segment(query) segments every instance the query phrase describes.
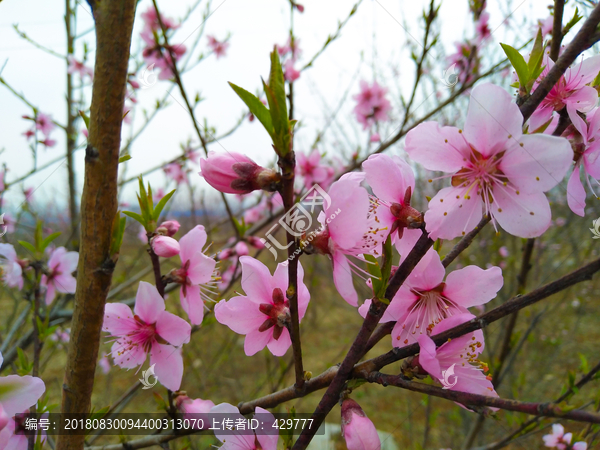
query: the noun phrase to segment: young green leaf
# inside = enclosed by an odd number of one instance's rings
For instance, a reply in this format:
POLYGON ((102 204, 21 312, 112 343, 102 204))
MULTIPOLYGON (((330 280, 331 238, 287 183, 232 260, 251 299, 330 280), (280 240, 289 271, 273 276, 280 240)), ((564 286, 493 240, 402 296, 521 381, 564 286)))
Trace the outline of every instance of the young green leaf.
POLYGON ((517 50, 510 46, 505 44, 500 43, 506 55, 510 61, 516 72, 521 86, 524 88, 529 80, 529 70, 526 62, 521 54, 517 50))
POLYGON ((28 242, 19 240, 18 243, 24 247, 34 255, 38 254, 37 253, 37 251, 33 245, 28 242))
POLYGON ((266 106, 254 95, 242 88, 230 82, 228 83, 241 99, 248 107, 250 111, 261 123, 269 134, 271 137, 274 131, 270 113, 266 106))
POLYGON ((53 233, 48 236, 42 241, 40 251, 43 252, 52 241, 62 234, 61 232, 56 232, 54 233, 53 233))
POLYGON ((538 32, 534 44, 528 63, 528 69, 530 75, 536 72, 541 66, 542 61, 543 57, 543 39, 541 29, 538 29, 538 32))
POLYGON ((158 220, 162 211, 166 205, 167 203, 174 194, 176 190, 175 189, 165 195, 158 203, 155 208, 153 212, 153 216, 154 222, 158 220))
POLYGON ((289 152, 289 148, 283 147, 285 136, 289 134, 290 130, 286 98, 284 77, 278 53, 275 48, 271 53, 271 66, 268 84, 268 89, 265 89, 274 131, 274 144, 276 144, 276 149, 281 156, 285 155, 289 152))
POLYGON ((123 211, 123 214, 127 216, 132 218, 137 221, 144 226, 145 229, 147 227, 146 222, 142 216, 134 212, 127 211, 123 211))
POLYGON ((81 110, 79 110, 79 113, 83 120, 85 124, 87 130, 88 129, 89 131, 89 123, 90 121, 89 116, 87 116, 85 112, 81 110))
POLYGON ((132 158, 130 154, 125 154, 119 158, 119 164, 127 161, 131 159, 132 158))

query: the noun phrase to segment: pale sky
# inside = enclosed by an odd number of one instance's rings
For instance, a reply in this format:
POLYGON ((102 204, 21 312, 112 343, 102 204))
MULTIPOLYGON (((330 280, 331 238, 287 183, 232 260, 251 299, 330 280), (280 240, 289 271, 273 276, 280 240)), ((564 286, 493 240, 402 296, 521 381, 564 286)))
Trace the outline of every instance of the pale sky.
MULTIPOLYGON (((407 96, 412 86, 415 67, 409 59, 408 41, 422 39, 420 15, 429 2, 421 0, 363 0, 356 14, 342 31, 341 37, 331 45, 310 69, 306 70, 295 84, 295 117, 301 121, 296 136, 296 151, 309 151, 316 135, 345 94, 350 93, 337 118, 350 133, 345 133, 340 126, 331 126, 318 147, 330 155, 355 143, 365 143, 368 135, 356 122, 352 110, 361 78, 371 82, 374 78, 390 89, 390 100, 394 106, 390 123, 383 127, 382 138, 391 135, 402 117, 398 95, 401 90, 407 96)), ((260 77, 267 77, 269 66, 268 54, 274 44, 284 44, 287 40, 290 20, 289 3, 283 0, 215 0, 210 5, 211 13, 198 49, 206 51, 207 34, 222 39, 231 34, 227 56, 220 59, 211 56, 184 75, 184 82, 192 99, 198 91, 205 99, 197 108, 197 117, 215 127, 218 135, 229 129, 247 109, 227 84, 230 80, 254 93, 260 85, 260 77)), ((51 114, 56 121, 65 123, 65 61, 38 49, 18 36, 11 25, 16 24, 32 39, 60 54, 65 52, 64 2, 45 0, 4 0, 0 5, 0 66, 5 65, 1 76, 43 112, 51 114)), ((170 107, 159 113, 133 145, 127 171, 129 177, 180 155, 180 144, 196 136, 179 94, 175 89, 170 107)), ((33 159, 23 134, 31 125, 20 117, 32 111, 0 84, 0 163, 7 163, 9 182, 31 170, 33 159)), ((336 29, 338 21, 345 19, 355 2, 346 0, 327 1, 304 0, 305 13, 294 15, 294 30, 303 53, 298 65, 306 63, 336 29)), ((515 26, 527 18, 533 20, 547 17, 549 1, 517 0, 508 5, 503 1, 489 1, 490 29, 496 30, 487 49, 500 59, 498 42, 515 38, 499 24, 508 16, 515 26)), ((258 122, 245 122, 234 134, 211 145, 210 150, 245 153, 265 166, 273 161, 269 138, 258 122)), ((454 42, 474 35, 466 0, 445 0, 441 9, 441 42, 447 54, 454 51, 454 42)), ((27 180, 23 186, 36 188, 37 201, 57 199, 64 204, 67 195, 66 164, 57 163, 27 180)), ((196 39, 206 5, 204 0, 187 22, 170 38, 170 42, 190 44, 196 39)), ((142 124, 141 108, 148 107, 164 95, 170 83, 164 81, 138 92, 138 109, 134 118, 133 131, 142 124)), ((65 136, 58 128, 52 135, 58 145, 47 149, 39 147, 38 166, 62 156, 65 151, 65 136)), ((164 15, 179 20, 193 0, 162 1, 158 2, 164 15)), ((78 8, 78 32, 82 33, 93 26, 87 2, 80 0, 78 8)), ((143 23, 138 15, 152 5, 150 0, 142 0, 139 5, 132 50, 140 49, 139 32, 143 23)), ((6 195, 8 209, 17 207, 23 197, 18 186, 6 195)), ((83 184, 83 151, 75 155, 79 192, 83 184)), ((79 40, 78 55, 82 55, 83 41, 93 51, 95 44, 92 31, 79 40)), ((158 172, 148 178, 158 188, 165 184, 165 174, 158 172)), ((530 31, 517 27, 520 40, 528 40, 530 31)), ((191 179, 194 184, 206 187, 206 183, 193 172, 191 179)), ((123 138, 131 134, 131 126, 125 124, 123 138)), ((445 60, 440 57, 439 65, 441 78, 445 60)), ((89 103, 91 90, 88 86, 85 92, 89 103)), ((428 111, 417 111, 418 116, 428 111)), ((391 151, 398 153, 401 146, 391 151)))

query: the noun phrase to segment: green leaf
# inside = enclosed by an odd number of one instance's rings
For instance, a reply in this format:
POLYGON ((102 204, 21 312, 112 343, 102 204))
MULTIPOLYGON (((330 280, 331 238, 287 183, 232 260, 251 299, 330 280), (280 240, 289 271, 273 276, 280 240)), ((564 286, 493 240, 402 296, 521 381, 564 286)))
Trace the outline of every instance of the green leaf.
POLYGON ((147 227, 150 221, 151 217, 151 206, 148 202, 148 195, 141 175, 138 180, 139 182, 139 187, 138 202, 141 210, 141 214, 145 221, 144 225, 147 227))
POLYGON ((290 151, 289 147, 284 147, 285 138, 290 132, 286 98, 284 77, 278 53, 275 48, 271 53, 271 66, 268 84, 268 88, 265 89, 275 136, 273 139, 277 151, 280 156, 284 156, 290 151))
POLYGON ((127 211, 123 211, 123 214, 137 221, 141 224, 146 228, 146 222, 142 216, 134 212, 127 211))
POLYGON ((61 232, 55 232, 46 237, 43 241, 41 245, 40 251, 42 251, 43 252, 52 241, 62 234, 61 232))
POLYGON ((508 45, 500 43, 506 55, 510 61, 516 72, 521 86, 524 88, 529 80, 529 70, 526 62, 522 55, 518 51, 512 47, 508 45))
POLYGON ((254 95, 242 88, 230 82, 228 83, 241 99, 248 107, 250 111, 261 123, 269 134, 271 136, 274 134, 273 125, 269 111, 265 105, 254 95))
POLYGON ((543 39, 541 31, 541 27, 538 31, 531 54, 528 63, 528 68, 529 74, 533 74, 538 69, 541 67, 543 56, 543 39))
POLYGON ((83 120, 86 126, 86 129, 90 130, 89 129, 89 123, 90 121, 89 116, 86 115, 84 111, 80 110, 79 109, 79 113, 83 120))
POLYGON ((18 243, 24 247, 34 255, 38 252, 37 251, 33 245, 28 242, 19 240, 18 243))
POLYGON ((132 157, 130 154, 125 154, 119 158, 119 164, 127 161, 133 158, 132 157))
POLYGON ((166 205, 167 203, 174 194, 176 190, 175 189, 165 195, 158 203, 155 208, 153 213, 153 217, 154 221, 158 220, 162 211, 166 205))
POLYGON ((393 253, 393 247, 391 241, 391 233, 387 238, 387 239, 383 247, 383 266, 381 270, 382 277, 381 282, 380 290, 377 294, 377 298, 387 300, 385 297, 385 291, 387 287, 390 277, 392 267, 393 253))

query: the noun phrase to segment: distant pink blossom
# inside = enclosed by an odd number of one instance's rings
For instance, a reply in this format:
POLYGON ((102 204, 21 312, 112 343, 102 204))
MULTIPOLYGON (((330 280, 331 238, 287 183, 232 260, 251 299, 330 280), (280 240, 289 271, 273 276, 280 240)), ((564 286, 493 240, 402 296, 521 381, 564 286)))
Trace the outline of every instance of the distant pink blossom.
POLYGON ((101 369, 104 374, 106 374, 110 371, 111 367, 111 364, 107 354, 103 353, 101 358, 99 360, 98 365, 101 369))
MULTIPOLYGON (((214 310, 217 321, 227 326, 235 332, 246 336, 244 346, 246 355, 251 356, 266 347, 276 356, 283 356, 292 344, 287 326, 291 320, 288 300, 285 295, 288 288, 288 267, 280 263, 272 276, 263 263, 249 256, 243 256, 239 258, 242 268, 242 276, 241 285, 246 295, 241 295, 234 297, 228 301, 223 300, 216 304, 214 310)), ((298 268, 298 283, 297 290, 298 312, 300 321, 304 317, 310 298, 309 292, 303 281, 304 271, 299 263, 298 268)))
POLYGON ((554 16, 549 16, 545 19, 538 19, 537 24, 539 29, 541 29, 542 33, 542 37, 544 37, 551 34, 553 29, 554 16))
POLYGON ((127 305, 120 303, 106 303, 103 330, 110 333, 115 339, 111 352, 116 365, 126 369, 130 369, 142 365, 150 354, 150 364, 155 366, 156 377, 161 384, 174 392, 180 388, 183 372, 183 359, 178 348, 190 340, 191 327, 186 321, 175 315, 166 311, 164 300, 157 291, 156 287, 146 282, 140 282, 136 296, 134 314, 127 305))
POLYGON ((492 35, 491 31, 489 27, 489 13, 483 12, 479 17, 475 25, 476 38, 480 45, 486 41, 492 35))
POLYGON ((173 180, 178 185, 188 182, 187 172, 182 164, 178 162, 174 162, 166 165, 163 169, 167 177, 173 180))
POLYGON ((56 126, 53 122, 52 117, 49 115, 44 113, 38 112, 35 118, 35 123, 36 129, 40 131, 48 138, 50 134, 56 126))
MULTIPOLYGON (((203 421, 197 420, 200 418, 197 414, 207 415, 216 405, 210 400, 203 400, 199 398, 195 399, 192 399, 186 395, 180 395, 176 397, 175 402, 176 407, 183 413, 184 419, 196 419, 196 425, 194 428, 199 429, 207 429, 212 425, 207 421, 203 421)), ((195 424, 192 420, 191 424, 195 424)))
POLYGON ((212 279, 212 276, 216 266, 216 261, 202 253, 207 240, 207 235, 203 225, 197 225, 179 240, 179 244, 181 249, 179 254, 181 259, 181 267, 170 272, 169 276, 171 276, 174 282, 181 284, 180 293, 180 299, 182 307, 187 314, 192 324, 197 325, 201 324, 204 316, 204 302, 203 298, 210 299, 211 292, 208 286, 212 279))
POLYGON ((441 190, 429 201, 429 208, 425 215, 426 228, 432 239, 451 239, 466 234, 476 226, 484 212, 491 215, 494 227, 500 226, 509 233, 524 238, 537 237, 547 230, 551 222, 551 214, 548 200, 544 194, 560 182, 571 165, 573 152, 567 139, 540 134, 522 135, 522 116, 510 94, 500 87, 489 84, 481 84, 473 89, 464 129, 446 126, 441 128, 437 122, 424 122, 407 133, 406 150, 411 158, 429 170, 450 173, 441 178, 451 178, 452 185, 441 190))
POLYGON ((391 109, 391 103, 386 99, 387 89, 381 86, 375 81, 370 86, 364 79, 360 84, 361 92, 353 97, 358 102, 354 109, 358 122, 362 124, 364 129, 366 130, 377 122, 388 120, 388 113, 391 109))
POLYGON ((142 52, 143 57, 147 66, 154 64, 155 68, 160 70, 158 75, 158 79, 165 80, 172 78, 174 76, 173 71, 174 62, 171 56, 171 53, 175 59, 175 63, 186 53, 186 47, 182 44, 174 44, 166 45, 155 40, 159 36, 150 31, 146 30, 141 33, 141 36, 146 45, 142 52))
POLYGON ((20 291, 23 287, 23 279, 22 275, 23 269, 26 263, 18 258, 14 247, 10 244, 4 243, 0 243, 0 256, 4 257, 0 259, 0 266, 4 283, 9 287, 17 287, 20 291))
POLYGON ((552 424, 552 433, 547 435, 543 435, 544 446, 551 448, 556 448, 560 450, 587 450, 587 443, 583 442, 584 441, 577 442, 571 445, 572 433, 564 433, 564 427, 560 424, 552 424))
POLYGON ((87 76, 92 80, 93 78, 94 72, 92 68, 86 66, 84 63, 77 60, 71 54, 67 58, 69 65, 66 73, 72 74, 77 73, 83 78, 87 76))
POLYGON ((318 184, 324 188, 328 187, 321 185, 329 178, 329 167, 323 164, 322 165, 321 156, 317 149, 313 149, 309 155, 300 152, 296 153, 296 171, 299 176, 303 177, 304 186, 308 188, 314 184, 318 184))
POLYGON ((504 258, 508 257, 509 256, 509 252, 507 247, 505 246, 503 246, 499 248, 499 254, 504 258))
POLYGON ((378 133, 372 133, 370 137, 370 142, 373 143, 380 142, 381 140, 380 134, 378 133))
MULTIPOLYGON (((144 21, 144 30, 149 31, 153 31, 160 32, 162 31, 156 10, 153 6, 149 6, 145 12, 141 13, 141 17, 144 21)), ((179 28, 179 24, 178 24, 172 19, 161 15, 161 19, 162 23, 166 30, 173 30, 179 28)))
POLYGON ((63 247, 58 247, 52 252, 48 261, 48 274, 42 275, 40 286, 46 288, 45 301, 47 305, 51 304, 55 297, 57 291, 61 293, 75 293, 76 287, 76 279, 71 275, 77 268, 79 257, 78 252, 69 252, 63 247))
POLYGON ((207 36, 208 40, 208 45, 211 49, 215 55, 218 60, 221 57, 226 56, 226 52, 230 44, 226 41, 219 41, 212 36, 207 36))
POLYGON ((346 399, 342 402, 341 409, 341 423, 342 435, 345 439, 347 450, 379 450, 381 447, 381 442, 374 424, 366 415, 358 403, 351 399, 346 399))
MULTIPOLYGON (((484 348, 483 334, 481 329, 451 340, 437 348, 432 339, 426 334, 420 335, 418 339, 420 350, 418 357, 418 364, 430 375, 433 380, 439 381, 443 380, 449 384, 456 382, 454 386, 448 388, 455 391, 498 397, 498 395, 494 389, 490 376, 486 376, 487 366, 478 359, 479 354, 483 352, 484 348), (451 368, 454 373, 445 379, 443 373, 451 368)), ((472 314, 467 313, 448 317, 435 326, 433 335, 439 334, 474 318, 472 314)))
MULTIPOLYGON (((585 59, 575 66, 568 68, 558 82, 552 88, 549 93, 542 101, 529 119, 529 127, 530 131, 536 130, 550 120, 554 111, 561 111, 565 107, 571 122, 581 121, 577 112, 587 113, 598 104, 598 92, 588 84, 593 81, 600 71, 600 54, 595 56, 585 59)), ((542 63, 545 67, 538 79, 534 84, 532 92, 538 87, 541 80, 545 78, 555 64, 548 55, 544 55, 542 63)))
POLYGON ((456 42, 455 45, 456 51, 447 57, 448 71, 448 75, 455 75, 458 79, 445 79, 447 85, 452 86, 459 80, 463 85, 473 80, 479 70, 480 58, 478 51, 479 46, 468 41, 464 42, 456 42))
POLYGON ((300 71, 295 69, 294 66, 294 62, 292 59, 288 59, 284 64, 284 76, 285 80, 289 82, 293 82, 295 81, 300 77, 301 73, 300 71))

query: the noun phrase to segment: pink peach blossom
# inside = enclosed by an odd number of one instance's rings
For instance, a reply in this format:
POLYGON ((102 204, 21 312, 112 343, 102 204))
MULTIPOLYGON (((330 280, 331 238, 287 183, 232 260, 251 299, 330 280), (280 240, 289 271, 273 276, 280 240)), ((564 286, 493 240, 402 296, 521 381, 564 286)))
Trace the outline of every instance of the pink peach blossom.
POLYGON ((69 65, 67 71, 67 73, 71 74, 78 73, 82 79, 87 75, 92 81, 94 73, 92 68, 86 66, 83 62, 78 61, 70 54, 67 58, 69 65))
POLYGON ((366 415, 357 402, 351 399, 346 399, 342 402, 341 411, 341 420, 342 436, 344 437, 346 444, 348 450, 379 450, 381 447, 381 442, 376 429, 373 423, 366 415))
MULTIPOLYGON (((155 31, 160 32, 161 28, 160 24, 156 10, 153 6, 149 6, 145 12, 141 13, 141 17, 144 21, 144 30, 155 31)), ((179 28, 179 24, 178 24, 172 19, 161 15, 161 19, 162 23, 167 30, 173 30, 179 28)))
MULTIPOLYGON (((223 300, 215 305, 214 311, 217 321, 227 326, 235 332, 241 334, 246 335, 244 347, 245 353, 249 356, 253 355, 267 346, 275 356, 283 356, 291 345, 291 340, 287 326, 290 320, 289 301, 284 295, 288 288, 288 267, 280 263, 272 276, 263 263, 249 256, 243 256, 239 258, 242 269, 242 276, 241 285, 246 294, 234 297, 228 301, 223 300)), ((304 317, 310 298, 309 292, 303 281, 304 271, 299 263, 298 268, 298 288, 297 292, 299 320, 304 317)))
POLYGON ((3 258, 0 261, 0 267, 2 270, 2 277, 5 284, 9 287, 17 287, 20 291, 23 287, 23 282, 22 271, 25 263, 18 259, 15 249, 11 244, 0 243, 0 254, 3 258))
POLYGON ((204 226, 197 225, 179 240, 180 248, 181 268, 172 270, 169 274, 172 278, 174 282, 181 284, 180 295, 180 299, 182 307, 187 314, 192 324, 197 325, 201 324, 204 316, 204 298, 210 300, 209 296, 212 292, 210 288, 212 278, 216 265, 216 261, 202 253, 207 240, 207 235, 204 226))
MULTIPOLYGON (((255 433, 253 430, 239 430, 231 431, 215 430, 214 435, 224 444, 219 448, 222 450, 277 450, 279 435, 270 433, 262 432, 255 433)), ((236 422, 247 420, 240 413, 237 407, 227 403, 222 403, 213 407, 209 412, 221 415, 233 420, 234 427, 236 422)), ((255 414, 261 414, 260 421, 264 430, 271 430, 276 422, 275 417, 268 411, 260 407, 256 407, 255 414)))
POLYGON ((369 86, 367 82, 363 80, 360 83, 361 92, 353 97, 358 102, 354 109, 358 122, 362 124, 364 129, 366 130, 377 122, 388 120, 388 113, 391 109, 391 104, 386 98, 387 89, 381 86, 375 81, 369 86))
POLYGON ((331 200, 330 204, 325 206, 318 218, 322 228, 316 233, 307 250, 322 254, 328 255, 332 262, 334 283, 341 296, 352 306, 358 306, 358 297, 352 281, 352 268, 358 274, 366 272, 350 260, 347 256, 360 257, 364 254, 375 254, 379 252, 382 244, 389 232, 377 222, 377 217, 372 214, 371 202, 368 193, 360 184, 365 174, 351 173, 344 176, 332 185, 328 193, 331 200))
POLYGON ((238 153, 230 152, 219 154, 209 151, 208 158, 200 160, 201 170, 200 175, 214 188, 224 193, 237 194, 246 194, 258 189, 264 189, 267 187, 262 185, 262 177, 272 177, 274 173, 271 169, 266 169, 260 166, 246 156, 238 153))
POLYGON ((212 36, 207 36, 208 40, 208 45, 211 49, 215 55, 218 60, 221 56, 226 56, 226 52, 230 44, 226 41, 219 41, 212 36))
POLYGON ((164 222, 160 224, 156 231, 160 234, 166 236, 171 237, 175 235, 178 231, 180 227, 180 225, 178 221, 173 220, 169 220, 164 222))
POLYGON ((451 173, 452 186, 442 189, 429 203, 429 209, 425 215, 426 228, 432 239, 451 239, 465 234, 472 230, 481 219, 483 211, 491 215, 494 227, 500 226, 509 233, 521 237, 530 238, 540 236, 551 224, 551 212, 545 193, 561 181, 571 164, 573 152, 567 139, 540 134, 522 135, 522 116, 510 94, 500 87, 489 84, 475 86, 472 92, 464 130, 451 127, 441 127, 435 122, 422 123, 407 134, 406 150, 410 157, 430 170, 451 173))
MULTIPOLYGON (((551 119, 553 111, 561 111, 565 106, 569 117, 574 124, 578 119, 578 112, 588 112, 598 104, 598 92, 588 84, 593 81, 600 71, 600 54, 583 60, 577 65, 567 69, 565 73, 553 87, 529 119, 529 130, 535 131, 551 119)), ((533 87, 533 93, 541 81, 553 67, 554 63, 548 55, 544 55, 542 63, 545 67, 533 87)))
POLYGON ((376 154, 371 156, 362 164, 366 181, 371 187, 376 198, 372 200, 376 207, 377 218, 382 227, 387 229, 392 236, 392 241, 402 238, 405 229, 415 229, 420 227, 423 222, 422 214, 410 205, 411 197, 415 187, 415 180, 412 168, 407 163, 397 156, 390 156, 382 154, 376 154))
POLYGON ((577 442, 571 445, 572 433, 564 433, 564 427, 560 424, 552 424, 552 433, 548 435, 544 435, 543 438, 545 447, 556 448, 560 450, 587 450, 587 443, 583 442, 584 441, 577 442))
POLYGON ((173 162, 175 163, 170 163, 166 165, 163 169, 167 177, 173 180, 177 185, 185 183, 188 183, 188 179, 186 170, 182 164, 178 162, 173 162))
POLYGON ((53 122, 52 117, 49 115, 44 113, 38 112, 35 118, 35 125, 36 129, 41 131, 47 138, 53 130, 56 126, 53 122))
POLYGON ((300 76, 301 72, 295 69, 294 66, 294 62, 292 59, 288 59, 284 64, 284 76, 285 80, 289 82, 293 82, 297 80, 300 76))
POLYGON ((175 315, 166 311, 164 300, 157 291, 156 287, 146 282, 140 282, 136 296, 134 314, 128 306, 121 303, 108 303, 105 307, 103 330, 109 332, 115 339, 111 353, 116 364, 123 368, 129 369, 142 365, 150 354, 150 364, 155 366, 156 377, 161 384, 174 392, 180 388, 183 372, 183 360, 178 347, 190 341, 191 326, 186 321, 175 315))
POLYGON ((327 186, 320 185, 327 180, 329 175, 327 166, 321 164, 321 155, 317 149, 313 149, 309 155, 300 152, 296 153, 296 170, 299 176, 303 177, 304 186, 309 187, 316 183, 325 189, 327 186))
POLYGON ((75 293, 76 287, 76 279, 71 275, 77 268, 79 257, 78 252, 69 252, 63 247, 58 247, 52 252, 48 261, 48 274, 42 275, 40 286, 47 288, 46 289, 45 301, 47 305, 51 304, 56 295, 56 291, 63 293, 75 293))
MULTIPOLYGON (((422 334, 417 338, 420 346, 420 352, 418 356, 418 364, 434 379, 450 384, 455 383, 452 387, 444 385, 448 389, 475 394, 498 397, 493 387, 490 377, 484 374, 488 367, 477 358, 484 349, 483 334, 481 329, 451 340, 437 348, 432 339, 426 334, 422 334), (453 367, 454 376, 450 375, 445 379, 443 373, 453 367)), ((433 335, 438 334, 461 324, 476 317, 468 313, 451 316, 445 319, 435 326, 433 335)))

